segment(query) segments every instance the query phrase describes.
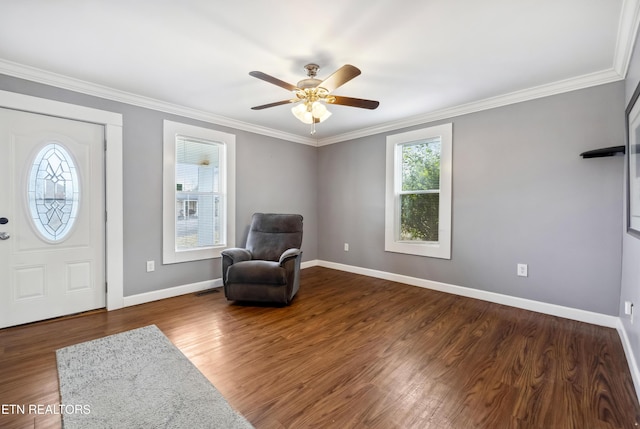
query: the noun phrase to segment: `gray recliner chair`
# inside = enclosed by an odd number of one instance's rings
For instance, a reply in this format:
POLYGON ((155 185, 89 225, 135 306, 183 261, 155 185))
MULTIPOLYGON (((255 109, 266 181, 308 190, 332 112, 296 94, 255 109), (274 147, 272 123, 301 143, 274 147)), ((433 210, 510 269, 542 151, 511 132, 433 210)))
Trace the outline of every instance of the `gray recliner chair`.
POLYGON ((222 274, 225 296, 229 301, 268 302, 288 305, 299 290, 302 236, 303 232, 303 216, 296 214, 272 214, 254 213, 247 239, 246 248, 232 248, 222 251, 222 274))

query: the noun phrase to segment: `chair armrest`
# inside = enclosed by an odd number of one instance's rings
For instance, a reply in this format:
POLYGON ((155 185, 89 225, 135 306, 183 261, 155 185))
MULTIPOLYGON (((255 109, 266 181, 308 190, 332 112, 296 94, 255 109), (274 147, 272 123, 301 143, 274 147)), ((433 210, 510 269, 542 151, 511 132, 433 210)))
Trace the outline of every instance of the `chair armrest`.
POLYGON ((230 266, 236 263, 244 261, 248 261, 252 259, 252 253, 246 249, 242 248, 229 248, 221 251, 222 261, 222 272, 221 274, 226 294, 227 280, 227 272, 230 266))
POLYGON ((283 266, 288 260, 299 257, 302 253, 303 252, 299 249, 295 248, 290 248, 285 251, 280 257, 279 262, 280 266, 283 266))
POLYGON ((221 256, 229 258, 231 263, 235 263, 245 261, 252 260, 252 255, 250 251, 246 249, 242 248, 228 248, 221 252, 221 256))

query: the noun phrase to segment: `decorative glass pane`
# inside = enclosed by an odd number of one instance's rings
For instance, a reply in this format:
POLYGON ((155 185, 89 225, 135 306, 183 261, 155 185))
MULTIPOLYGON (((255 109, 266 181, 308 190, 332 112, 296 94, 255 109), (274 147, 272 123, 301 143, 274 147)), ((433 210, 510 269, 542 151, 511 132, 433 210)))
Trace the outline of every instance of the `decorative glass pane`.
POLYGON ((28 185, 28 199, 31 218, 37 230, 45 240, 56 242, 63 240, 69 232, 76 220, 79 206, 80 188, 76 167, 71 156, 64 146, 58 143, 51 143, 42 148, 35 157, 30 170, 28 185))
POLYGON ((222 243, 220 209, 221 200, 220 189, 220 167, 221 147, 219 143, 187 137, 178 136, 176 142, 176 250, 181 251, 214 246, 222 243))
POLYGON ((400 220, 400 240, 405 241, 418 241, 437 242, 439 238, 439 193, 418 193, 416 194, 404 194, 400 196, 401 211, 400 220))
POLYGON ((401 150, 402 155, 401 157, 402 191, 431 190, 438 190, 440 187, 440 165, 441 141, 439 137, 423 141, 403 144, 401 150))

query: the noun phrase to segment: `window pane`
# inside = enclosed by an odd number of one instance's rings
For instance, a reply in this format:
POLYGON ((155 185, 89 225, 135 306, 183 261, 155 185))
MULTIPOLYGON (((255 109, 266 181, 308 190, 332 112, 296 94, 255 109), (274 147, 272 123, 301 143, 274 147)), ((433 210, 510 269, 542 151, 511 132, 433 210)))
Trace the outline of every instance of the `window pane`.
POLYGON ((401 191, 430 190, 438 190, 440 187, 440 164, 441 142, 439 137, 425 141, 409 143, 402 145, 402 162, 401 166, 402 182, 401 191))
POLYGON ((218 213, 225 212, 220 209, 221 199, 219 194, 220 180, 220 145, 214 142, 197 140, 178 136, 176 140, 176 250, 186 250, 209 247, 222 243, 221 221, 218 213))
POLYGON ((422 241, 437 242, 439 238, 438 234, 439 226, 438 218, 439 212, 439 193, 424 193, 422 194, 404 194, 400 196, 401 211, 400 220, 400 240, 405 241, 422 241))
POLYGON ((176 182, 178 191, 219 192, 219 155, 220 149, 218 144, 211 142, 205 142, 178 137, 176 143, 176 182))
POLYGON ((195 195, 188 193, 177 193, 177 201, 176 210, 177 214, 176 225, 176 250, 187 250, 200 247, 208 247, 221 244, 223 241, 221 230, 220 206, 221 198, 217 195, 195 195))

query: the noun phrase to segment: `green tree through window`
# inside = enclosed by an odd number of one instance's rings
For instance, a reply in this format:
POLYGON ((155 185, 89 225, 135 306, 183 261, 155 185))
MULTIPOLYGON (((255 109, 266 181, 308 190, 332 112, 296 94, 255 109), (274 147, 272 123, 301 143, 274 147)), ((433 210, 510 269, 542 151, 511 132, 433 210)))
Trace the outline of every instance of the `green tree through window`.
POLYGON ((400 224, 399 239, 405 241, 422 241, 437 242, 439 237, 440 169, 441 142, 439 137, 428 140, 403 144, 401 148, 401 175, 400 210, 400 224))

